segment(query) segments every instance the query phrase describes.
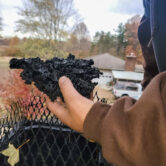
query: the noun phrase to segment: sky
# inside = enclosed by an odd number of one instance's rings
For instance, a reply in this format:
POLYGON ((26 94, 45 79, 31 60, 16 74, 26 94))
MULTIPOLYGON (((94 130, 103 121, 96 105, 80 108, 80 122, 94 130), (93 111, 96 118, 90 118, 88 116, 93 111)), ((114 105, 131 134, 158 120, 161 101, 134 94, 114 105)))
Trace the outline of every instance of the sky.
MULTIPOLYGON (((120 23, 125 23, 128 19, 137 14, 143 15, 143 9, 142 0, 74 0, 75 7, 78 11, 83 19, 83 20, 87 26, 88 29, 91 37, 93 37, 96 32, 99 31, 111 32, 114 33, 114 31, 120 23)), ((0 14, 3 18, 4 30, 1 34, 4 36, 13 36, 17 35, 23 38, 24 34, 16 33, 15 30, 15 22, 21 17, 17 14, 18 10, 17 7, 21 7, 22 5, 22 0, 0 0, 0 14)))

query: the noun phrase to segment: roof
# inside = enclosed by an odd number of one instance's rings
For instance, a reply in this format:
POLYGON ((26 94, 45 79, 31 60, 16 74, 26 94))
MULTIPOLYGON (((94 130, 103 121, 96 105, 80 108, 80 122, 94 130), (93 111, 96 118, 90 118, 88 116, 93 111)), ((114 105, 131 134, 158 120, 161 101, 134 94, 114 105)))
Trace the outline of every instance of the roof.
POLYGON ((136 65, 135 68, 135 72, 142 72, 143 73, 144 72, 143 65, 136 65))
POLYGON ((143 73, 132 72, 124 71, 112 71, 113 75, 114 78, 117 79, 125 80, 136 81, 142 81, 143 79, 143 73))
POLYGON ((125 61, 121 59, 111 55, 108 53, 104 53, 106 54, 100 54, 95 56, 91 56, 85 59, 93 59, 94 63, 94 66, 100 69, 109 70, 124 70, 125 62, 125 61))
MULTIPOLYGON (((123 60, 117 57, 113 56, 108 53, 103 53, 105 54, 94 55, 96 56, 91 56, 85 59, 93 59, 94 63, 94 66, 102 70, 102 69, 105 70, 115 70, 124 71, 125 69, 125 60, 123 60)), ((135 70, 137 72, 143 72, 143 68, 142 65, 136 65, 135 70)))

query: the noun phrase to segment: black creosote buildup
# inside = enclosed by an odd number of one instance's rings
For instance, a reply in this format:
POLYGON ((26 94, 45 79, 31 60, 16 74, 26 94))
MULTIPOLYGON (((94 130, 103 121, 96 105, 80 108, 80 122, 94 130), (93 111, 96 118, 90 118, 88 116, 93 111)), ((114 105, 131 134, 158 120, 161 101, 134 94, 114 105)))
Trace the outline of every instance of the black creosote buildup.
POLYGON ((37 57, 38 58, 19 59, 13 58, 10 62, 10 68, 13 69, 23 69, 23 71, 20 75, 23 80, 25 80, 26 85, 27 84, 31 84, 33 82, 38 89, 48 95, 51 100, 53 101, 58 97, 59 97, 63 98, 58 83, 59 78, 62 76, 67 76, 72 82, 77 91, 85 97, 89 98, 90 94, 93 90, 96 84, 90 81, 94 78, 99 78, 100 74, 103 74, 96 68, 91 66, 94 64, 93 60, 77 59, 76 60, 74 55, 69 54, 69 55, 66 59, 54 57, 53 59, 48 60, 44 61, 37 57))

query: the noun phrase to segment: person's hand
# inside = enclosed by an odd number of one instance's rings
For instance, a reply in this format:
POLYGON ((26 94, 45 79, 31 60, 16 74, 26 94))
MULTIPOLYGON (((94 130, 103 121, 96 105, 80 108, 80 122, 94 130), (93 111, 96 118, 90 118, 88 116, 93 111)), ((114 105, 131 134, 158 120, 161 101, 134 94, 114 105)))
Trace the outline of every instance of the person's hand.
POLYGON ((64 98, 65 103, 64 104, 60 98, 57 98, 56 102, 51 102, 48 97, 47 100, 47 106, 51 112, 55 114, 62 122, 71 128, 77 131, 82 133, 83 131, 83 125, 87 114, 90 110, 93 104, 94 103, 90 100, 80 95, 73 86, 72 82, 66 77, 61 77, 59 80, 59 85, 64 98))

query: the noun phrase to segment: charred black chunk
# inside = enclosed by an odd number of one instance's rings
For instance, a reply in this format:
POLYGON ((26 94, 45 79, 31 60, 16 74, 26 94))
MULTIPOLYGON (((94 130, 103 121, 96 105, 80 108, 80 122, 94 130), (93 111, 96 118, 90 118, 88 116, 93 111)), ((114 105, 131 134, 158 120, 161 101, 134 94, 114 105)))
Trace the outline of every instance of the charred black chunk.
POLYGON ((63 98, 63 97, 58 84, 58 81, 61 76, 66 76, 71 79, 75 88, 77 89, 79 93, 88 98, 90 97, 90 94, 93 90, 96 84, 91 82, 91 80, 95 78, 99 78, 99 75, 102 74, 97 68, 91 66, 94 64, 93 60, 77 59, 76 60, 74 55, 69 54, 69 55, 66 59, 54 57, 53 59, 48 60, 44 61, 39 58, 17 59, 15 58, 11 59, 10 64, 10 68, 13 69, 23 69, 23 71, 21 74, 22 79, 25 80, 25 84, 30 84, 34 81, 36 87, 41 91, 48 95, 51 100, 53 101, 59 96, 63 98))

